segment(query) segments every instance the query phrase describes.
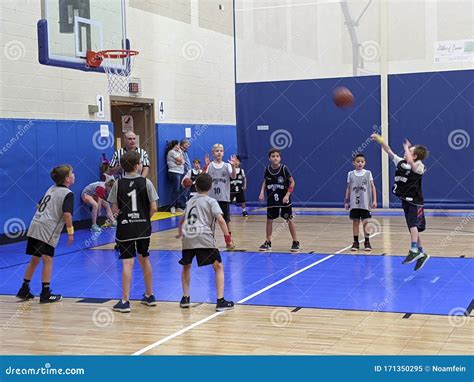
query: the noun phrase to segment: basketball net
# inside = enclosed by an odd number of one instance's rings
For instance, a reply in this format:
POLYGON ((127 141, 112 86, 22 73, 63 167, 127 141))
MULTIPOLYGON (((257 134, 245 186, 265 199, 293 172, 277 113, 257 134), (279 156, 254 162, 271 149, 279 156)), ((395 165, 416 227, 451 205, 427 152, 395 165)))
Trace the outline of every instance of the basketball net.
POLYGON ((108 82, 108 90, 109 94, 118 93, 129 93, 129 86, 132 69, 134 58, 134 56, 129 56, 123 59, 109 59, 105 58, 102 66, 106 74, 108 82))
POLYGON ((91 51, 87 53, 87 65, 94 68, 101 66, 106 74, 108 82, 108 94, 129 93, 130 78, 135 56, 138 55, 138 51, 126 50, 107 50, 105 51, 95 52, 91 51))

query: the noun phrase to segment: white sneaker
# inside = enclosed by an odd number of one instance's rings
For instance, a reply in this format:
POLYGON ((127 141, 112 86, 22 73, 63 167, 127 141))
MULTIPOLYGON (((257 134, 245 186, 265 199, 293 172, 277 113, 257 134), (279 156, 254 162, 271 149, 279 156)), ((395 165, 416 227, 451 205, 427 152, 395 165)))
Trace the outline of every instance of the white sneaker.
POLYGON ((180 213, 184 212, 184 210, 180 208, 178 208, 177 207, 176 212, 180 213))
POLYGON ((170 214, 175 214, 176 212, 176 208, 175 207, 171 207, 170 212, 172 213, 170 214))

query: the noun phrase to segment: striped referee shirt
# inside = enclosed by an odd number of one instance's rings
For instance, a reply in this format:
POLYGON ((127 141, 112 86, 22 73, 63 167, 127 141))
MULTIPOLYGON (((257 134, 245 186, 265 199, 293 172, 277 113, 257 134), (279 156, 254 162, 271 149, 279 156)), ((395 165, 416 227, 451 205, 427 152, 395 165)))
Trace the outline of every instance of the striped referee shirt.
MULTIPOLYGON (((115 151, 113 156, 110 162, 110 168, 116 167, 116 166, 120 165, 120 160, 123 154, 127 152, 127 148, 122 148, 120 149, 115 151)), ((135 149, 138 153, 140 156, 140 162, 143 166, 144 167, 150 167, 150 164, 147 152, 143 149, 137 147, 135 149)), ((122 173, 116 175, 120 178, 124 175, 122 170, 122 173)))

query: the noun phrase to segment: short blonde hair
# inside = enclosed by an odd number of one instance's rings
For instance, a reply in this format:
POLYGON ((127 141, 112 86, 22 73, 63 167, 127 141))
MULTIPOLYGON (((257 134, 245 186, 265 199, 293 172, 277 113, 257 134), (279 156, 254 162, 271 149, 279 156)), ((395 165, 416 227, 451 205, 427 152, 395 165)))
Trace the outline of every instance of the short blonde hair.
POLYGON ((218 143, 217 143, 213 145, 212 148, 212 152, 213 152, 218 149, 220 149, 224 150, 224 146, 222 144, 218 143))

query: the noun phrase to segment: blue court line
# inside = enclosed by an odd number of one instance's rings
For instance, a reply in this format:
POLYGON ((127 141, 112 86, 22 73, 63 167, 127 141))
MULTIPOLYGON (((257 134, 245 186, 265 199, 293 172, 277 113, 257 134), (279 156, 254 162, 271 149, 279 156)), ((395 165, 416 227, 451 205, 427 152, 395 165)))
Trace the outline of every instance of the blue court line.
MULTIPOLYGON (((467 309, 474 296, 474 258, 432 258, 420 272, 412 272, 414 264, 402 265, 403 256, 335 255, 334 257, 297 275, 245 302, 250 305, 284 306, 310 308, 449 315, 452 311, 460 312, 456 308, 467 309), (438 276, 437 283, 430 282, 438 276)), ((121 263, 114 250, 84 250, 55 259, 52 288, 66 297, 85 298, 103 298, 118 299, 121 295, 121 263)), ((244 252, 221 252, 226 275, 225 296, 237 302, 328 255, 322 254, 301 254, 244 252)), ((155 294, 160 301, 179 301, 182 295, 180 278, 181 267, 178 263, 180 251, 152 251, 150 259, 153 265, 155 294)), ((191 288, 192 302, 215 303, 215 279, 212 267, 194 267, 192 271, 191 288)), ((0 294, 15 294, 22 281, 24 266, 0 270, 0 294)), ((133 276, 131 298, 140 299, 144 289, 140 266, 136 263, 133 276)), ((36 275, 31 284, 36 295, 40 289, 40 276, 36 275)))
MULTIPOLYGON (((94 234, 88 229, 85 229, 76 231, 73 245, 66 247, 67 238, 67 234, 62 234, 58 245, 55 251, 55 257, 80 251, 85 250, 115 242, 115 229, 105 229, 99 234, 94 234)), ((13 243, 0 246, 0 269, 23 264, 29 262, 29 257, 25 255, 26 241, 13 243)), ((152 222, 152 232, 158 232, 176 228, 181 217, 177 216, 152 222)))

